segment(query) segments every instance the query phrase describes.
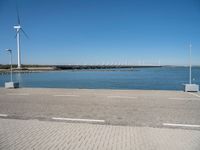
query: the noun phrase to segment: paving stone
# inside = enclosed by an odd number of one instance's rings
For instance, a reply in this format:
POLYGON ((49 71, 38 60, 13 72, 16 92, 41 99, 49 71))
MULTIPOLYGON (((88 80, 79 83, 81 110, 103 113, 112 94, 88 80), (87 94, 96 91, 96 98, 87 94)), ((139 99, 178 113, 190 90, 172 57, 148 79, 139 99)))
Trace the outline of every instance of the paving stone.
POLYGON ((95 124, 75 123, 53 122, 48 121, 28 120, 2 119, 0 119, 0 149, 3 150, 44 150, 48 149, 53 150, 57 149, 78 150, 200 150, 200 131, 194 130, 173 129, 161 128, 140 127, 126 126, 121 126, 101 125, 95 124))

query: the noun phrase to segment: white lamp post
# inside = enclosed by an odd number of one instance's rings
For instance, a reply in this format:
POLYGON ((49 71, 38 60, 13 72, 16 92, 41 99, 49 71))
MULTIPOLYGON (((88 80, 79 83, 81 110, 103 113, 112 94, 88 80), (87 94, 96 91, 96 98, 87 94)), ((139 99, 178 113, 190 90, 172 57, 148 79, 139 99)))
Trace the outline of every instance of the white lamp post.
POLYGON ((13 82, 12 71, 12 50, 10 49, 6 49, 6 52, 7 50, 10 54, 10 75, 11 79, 10 82, 13 82))
POLYGON ((6 51, 8 51, 10 55, 10 82, 6 82, 5 84, 5 88, 18 88, 19 87, 19 83, 17 82, 13 82, 13 78, 12 69, 12 50, 10 49, 6 49, 6 51))
POLYGON ((189 84, 192 84, 192 79, 191 81, 192 75, 192 71, 191 58, 191 53, 192 45, 191 42, 189 47, 190 47, 189 51, 190 49, 190 54, 189 61, 190 65, 189 66, 189 84))
POLYGON ((189 59, 189 64, 190 62, 189 67, 189 84, 185 84, 185 92, 198 92, 199 90, 199 85, 195 84, 192 84, 192 79, 191 81, 192 75, 192 65, 191 61, 192 63, 191 54, 192 49, 192 45, 190 42, 189 48, 190 46, 189 51, 190 52, 189 59))

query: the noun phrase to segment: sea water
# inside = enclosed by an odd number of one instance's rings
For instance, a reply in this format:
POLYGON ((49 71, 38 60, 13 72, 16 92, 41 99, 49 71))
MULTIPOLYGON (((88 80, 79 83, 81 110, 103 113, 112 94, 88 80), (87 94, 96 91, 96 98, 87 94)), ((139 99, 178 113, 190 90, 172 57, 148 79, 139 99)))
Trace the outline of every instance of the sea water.
MULTIPOLYGON (((88 89, 132 89, 155 90, 183 90, 184 86, 183 85, 189 82, 189 67, 161 67, 159 68, 144 68, 122 69, 100 70, 102 69, 96 70, 79 70, 57 71, 46 72, 24 73, 14 73, 13 76, 14 81, 20 82, 20 87, 33 87, 56 88, 65 88, 88 89)), ((192 82, 200 85, 200 67, 193 67, 192 72, 192 82)), ((10 74, 0 74, 0 86, 3 87, 5 82, 10 80, 10 74)))

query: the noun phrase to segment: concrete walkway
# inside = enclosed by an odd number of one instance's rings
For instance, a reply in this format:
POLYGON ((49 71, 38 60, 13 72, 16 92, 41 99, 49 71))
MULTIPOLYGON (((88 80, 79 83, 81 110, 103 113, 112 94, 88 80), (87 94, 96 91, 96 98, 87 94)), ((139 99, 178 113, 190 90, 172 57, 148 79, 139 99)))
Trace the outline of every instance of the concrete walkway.
POLYGON ((0 118, 0 149, 3 150, 43 150, 49 149, 53 150, 57 149, 76 150, 200 150, 200 131, 194 130, 172 129, 161 128, 139 127, 122 126, 100 125, 96 124, 76 123, 56 122, 32 120, 24 120, 6 119, 0 118))
MULTIPOLYGON (((99 120, 105 120, 106 124, 114 125, 137 126, 144 126, 157 128, 165 126, 164 123, 188 125, 197 125, 199 127, 194 129, 200 130, 200 97, 200 93, 188 93, 180 91, 165 91, 131 90, 100 90, 92 89, 88 90, 72 89, 47 89, 29 88, 9 89, 0 88, 0 116, 4 116, 7 115, 7 118, 14 119, 25 119, 52 120, 53 117, 62 118, 82 119, 99 120)), ((192 129, 190 127, 186 129, 192 129)))

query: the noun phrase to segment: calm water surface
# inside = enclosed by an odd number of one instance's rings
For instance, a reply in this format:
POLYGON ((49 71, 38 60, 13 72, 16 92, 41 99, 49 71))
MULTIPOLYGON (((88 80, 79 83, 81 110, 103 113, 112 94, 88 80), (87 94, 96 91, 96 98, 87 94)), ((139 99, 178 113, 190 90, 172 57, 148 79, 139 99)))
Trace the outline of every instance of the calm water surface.
MULTIPOLYGON (((93 70, 65 71, 48 72, 34 73, 14 73, 13 77, 15 81, 19 81, 21 87, 36 87, 57 88, 65 88, 98 89, 134 89, 157 90, 183 90, 183 84, 188 83, 188 78, 189 74, 188 73, 189 69, 185 67, 163 67, 161 68, 143 68, 132 69, 100 70, 93 70)), ((193 83, 200 84, 200 67, 193 67, 192 74, 193 72, 193 83)), ((0 86, 3 87, 5 82, 10 80, 10 74, 0 74, 0 86)))

